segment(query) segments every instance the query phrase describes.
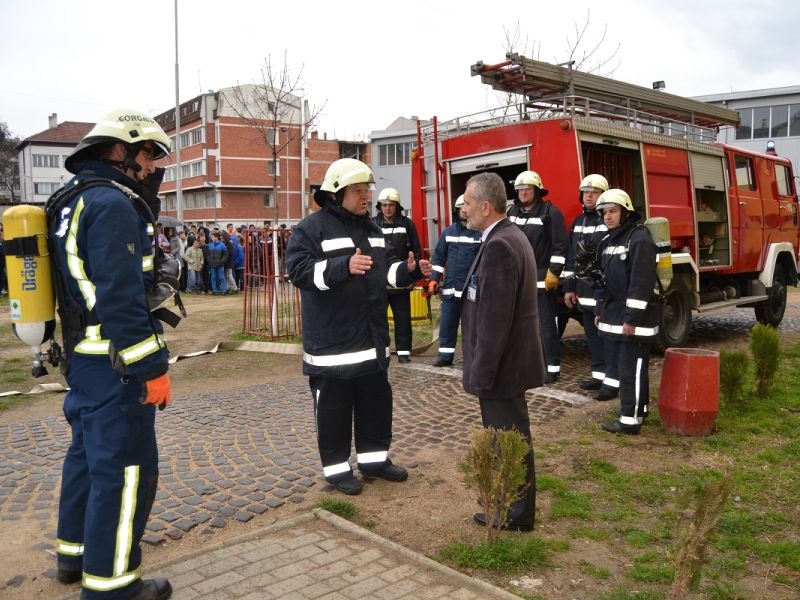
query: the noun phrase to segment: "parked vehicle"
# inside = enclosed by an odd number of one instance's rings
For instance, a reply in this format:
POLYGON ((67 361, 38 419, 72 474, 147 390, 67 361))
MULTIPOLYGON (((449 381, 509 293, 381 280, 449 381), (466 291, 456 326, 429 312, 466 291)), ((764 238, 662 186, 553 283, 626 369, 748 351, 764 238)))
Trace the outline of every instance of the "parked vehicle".
POLYGON ((453 205, 472 173, 494 171, 506 181, 509 199, 514 199, 513 179, 524 169, 538 172, 550 193, 547 199, 560 206, 568 225, 581 210, 576 187, 587 173, 602 173, 612 186, 628 191, 636 208, 645 218, 664 217, 669 223, 673 278, 665 294, 659 344, 662 348, 687 345, 692 314, 734 306, 753 306, 757 321, 777 327, 784 315, 788 285, 798 285, 798 203, 792 166, 788 159, 716 143, 718 128, 739 125, 736 111, 510 54, 504 62, 494 65, 474 64, 471 71, 498 91, 517 95, 521 102, 502 112, 497 110, 418 126, 417 148, 412 154, 412 213, 424 248, 431 250, 443 229, 450 223, 453 205))

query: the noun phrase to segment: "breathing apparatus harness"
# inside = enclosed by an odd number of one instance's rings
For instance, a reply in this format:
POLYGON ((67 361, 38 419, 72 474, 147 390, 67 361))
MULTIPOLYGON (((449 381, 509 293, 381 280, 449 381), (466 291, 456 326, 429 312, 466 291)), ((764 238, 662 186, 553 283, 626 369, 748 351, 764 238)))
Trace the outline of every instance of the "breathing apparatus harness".
MULTIPOLYGON (((66 375, 72 353, 85 334, 86 327, 101 325, 94 306, 87 313, 71 292, 58 260, 54 260, 52 265, 53 283, 57 301, 57 311, 61 320, 64 347, 60 368, 62 374, 66 375)), ((183 317, 188 316, 180 296, 180 282, 181 268, 180 261, 171 254, 163 251, 158 244, 154 242, 154 272, 153 283, 145 290, 151 315, 174 328, 182 318, 165 308, 171 298, 183 317)), ((131 200, 138 212, 143 212, 155 235, 157 234, 157 224, 149 203, 129 188, 113 180, 100 177, 92 177, 75 182, 73 186, 61 188, 49 198, 45 205, 49 232, 57 231, 61 211, 76 195, 94 187, 109 187, 122 192, 131 200)), ((115 350, 110 346, 113 367, 124 374, 125 369, 115 350)), ((49 253, 56 257, 54 235, 47 234, 49 253)), ((157 177, 158 181, 148 186, 156 190, 163 174, 162 170, 157 177)), ((158 333, 153 325, 153 333, 158 333)))

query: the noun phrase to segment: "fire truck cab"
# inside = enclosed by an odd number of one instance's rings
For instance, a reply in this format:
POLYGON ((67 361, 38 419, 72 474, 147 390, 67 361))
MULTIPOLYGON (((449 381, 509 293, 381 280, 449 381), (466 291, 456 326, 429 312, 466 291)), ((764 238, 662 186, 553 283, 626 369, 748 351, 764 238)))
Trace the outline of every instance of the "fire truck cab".
POLYGON ((429 125, 419 126, 416 152, 412 153, 412 212, 424 247, 430 252, 452 217, 452 206, 471 175, 483 171, 497 172, 506 183, 509 200, 516 198, 512 182, 521 171, 530 169, 539 173, 550 192, 547 199, 561 208, 568 226, 582 210, 577 186, 585 174, 600 173, 608 179, 610 186, 625 189, 644 218, 665 217, 669 223, 673 278, 665 294, 659 344, 663 348, 687 344, 692 314, 734 306, 753 306, 757 321, 777 327, 785 311, 788 285, 797 285, 800 226, 792 165, 788 159, 749 151, 715 142, 718 128, 739 124, 736 111, 510 54, 504 62, 494 65, 474 64, 471 72, 496 89, 522 98, 517 105, 439 123, 435 117, 429 125))

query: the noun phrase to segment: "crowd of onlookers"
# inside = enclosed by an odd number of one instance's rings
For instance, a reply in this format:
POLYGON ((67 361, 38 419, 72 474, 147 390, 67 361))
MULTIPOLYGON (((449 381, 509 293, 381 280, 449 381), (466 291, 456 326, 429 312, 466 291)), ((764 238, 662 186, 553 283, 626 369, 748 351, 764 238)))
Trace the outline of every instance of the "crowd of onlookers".
POLYGON ((238 293, 246 284, 252 287, 263 285, 265 279, 276 271, 283 273, 283 255, 289 232, 284 225, 274 231, 265 227, 258 229, 253 225, 236 227, 229 223, 224 229, 192 224, 181 227, 162 227, 159 223, 158 242, 164 251, 170 253, 182 262, 181 291, 190 293, 222 295, 238 293), (277 268, 274 263, 273 246, 277 247, 277 268), (245 281, 245 270, 248 266, 248 281, 245 281))

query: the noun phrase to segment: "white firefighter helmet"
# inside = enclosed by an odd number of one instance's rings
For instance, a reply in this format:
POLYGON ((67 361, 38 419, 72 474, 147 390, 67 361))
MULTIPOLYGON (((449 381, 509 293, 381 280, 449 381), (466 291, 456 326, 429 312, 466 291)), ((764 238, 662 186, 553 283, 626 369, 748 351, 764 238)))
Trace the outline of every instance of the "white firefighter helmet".
POLYGON ((613 188, 602 193, 597 201, 596 210, 602 214, 603 210, 613 204, 618 205, 626 209, 629 213, 629 217, 632 221, 638 219, 640 215, 636 212, 629 196, 624 190, 613 188))
POLYGON ((598 191, 603 192, 608 191, 609 187, 607 179, 603 176, 598 174, 588 174, 581 182, 579 188, 581 192, 590 191, 598 191))
POLYGON ((324 180, 320 189, 322 191, 335 193, 340 190, 350 185, 362 183, 370 184, 370 189, 374 189, 375 178, 370 168, 364 163, 358 160, 350 158, 343 158, 332 163, 326 172, 324 180))
POLYGON ((464 206, 464 194, 461 194, 456 200, 454 206, 457 210, 464 206))
POLYGON ((379 204, 394 202, 400 204, 400 195, 398 191, 394 188, 385 188, 380 192, 378 200, 379 204))
POLYGON ((135 144, 147 141, 154 142, 155 149, 151 158, 156 159, 164 157, 169 153, 171 146, 171 140, 156 121, 140 111, 128 109, 118 109, 102 117, 76 147, 65 161, 65 168, 75 174, 75 165, 90 147, 111 142, 122 142, 130 149, 135 144))
POLYGON ((515 189, 528 188, 526 187, 534 186, 540 189, 543 189, 543 184, 540 175, 533 171, 524 171, 517 176, 514 185, 515 189))

